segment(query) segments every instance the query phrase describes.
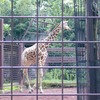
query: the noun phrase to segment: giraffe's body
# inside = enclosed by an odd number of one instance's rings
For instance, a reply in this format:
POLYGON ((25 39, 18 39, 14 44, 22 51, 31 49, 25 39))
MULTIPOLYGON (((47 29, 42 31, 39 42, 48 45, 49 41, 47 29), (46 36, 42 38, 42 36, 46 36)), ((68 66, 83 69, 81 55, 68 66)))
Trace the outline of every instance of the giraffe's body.
MULTIPOLYGON (((50 41, 54 41, 54 40, 58 34, 62 29, 62 24, 63 24, 63 28, 66 29, 70 29, 67 24, 67 21, 63 21, 63 23, 62 22, 51 32, 49 34, 46 38, 41 41, 41 43, 38 43, 37 45, 37 43, 30 47, 25 49, 22 54, 22 59, 21 57, 22 65, 23 66, 28 66, 33 65, 38 63, 38 66, 41 67, 45 65, 46 59, 48 55, 47 48, 49 47, 50 41)), ((42 88, 42 84, 43 70, 42 68, 39 68, 39 72, 38 70, 39 74, 38 72, 40 87, 40 92, 43 92, 42 88)), ((26 76, 29 86, 30 91, 31 93, 32 89, 30 85, 30 82, 28 76, 28 69, 24 69, 23 71, 23 75, 26 76)), ((22 90, 23 81, 21 81, 21 88, 22 90)))
POLYGON ((39 62, 38 62, 39 65, 41 61, 41 64, 43 63, 43 60, 42 59, 45 59, 45 56, 47 55, 47 48, 45 48, 44 43, 38 44, 38 47, 37 47, 37 44, 34 45, 28 48, 27 48, 23 51, 23 53, 22 53, 22 64, 23 66, 29 66, 29 65, 32 65, 37 63, 37 59, 38 59, 39 62), (37 50, 38 50, 38 58, 37 58, 37 50), (42 45, 41 44, 42 44, 42 45))

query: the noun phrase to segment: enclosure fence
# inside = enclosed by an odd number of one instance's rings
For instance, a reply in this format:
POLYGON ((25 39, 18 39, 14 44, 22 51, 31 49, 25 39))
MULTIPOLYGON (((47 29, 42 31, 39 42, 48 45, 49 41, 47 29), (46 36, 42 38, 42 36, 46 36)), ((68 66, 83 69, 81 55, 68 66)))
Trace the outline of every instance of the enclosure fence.
MULTIPOLYGON (((31 99, 40 100, 42 96, 43 98, 48 97, 47 100, 49 100, 48 98, 52 96, 61 98, 58 100, 66 100, 68 96, 69 97, 76 97, 72 99, 75 100, 99 100, 100 98, 100 77, 99 79, 100 73, 100 38, 100 28, 99 30, 100 23, 99 18, 100 20, 99 11, 97 11, 96 5, 98 5, 100 1, 98 0, 72 0, 74 9, 73 7, 74 12, 73 14, 69 16, 64 13, 64 11, 66 8, 64 2, 68 0, 61 0, 61 14, 59 15, 41 15, 40 13, 39 4, 43 1, 47 1, 45 0, 40 0, 42 1, 36 0, 35 2, 36 6, 35 15, 27 16, 23 15, 19 16, 14 13, 14 6, 15 0, 8 0, 11 1, 11 11, 9 16, 3 15, 5 16, 0 16, 0 88, 2 91, 7 81, 9 81, 10 91, 9 93, 0 93, 1 98, 5 97, 9 97, 8 100, 18 100, 14 98, 17 97, 31 97, 31 99), (47 71, 50 68, 49 72, 52 69, 61 69, 61 83, 60 92, 58 92, 58 91, 54 93, 46 91, 47 92, 41 93, 38 90, 38 69, 40 69, 40 67, 38 67, 38 63, 35 65, 30 67, 28 66, 21 66, 21 55, 24 49, 24 47, 27 47, 27 43, 31 45, 32 43, 32 45, 36 43, 37 45, 37 56, 38 54, 38 44, 41 43, 48 43, 55 44, 55 48, 54 45, 48 48, 48 50, 49 54, 47 58, 46 65, 41 67, 45 70, 46 69, 45 75, 47 71), (71 29, 70 31, 65 32, 64 30, 63 23, 62 26, 61 35, 59 40, 51 41, 39 41, 40 38, 44 38, 43 33, 39 34, 40 33, 40 29, 39 23, 41 19, 44 20, 52 20, 55 22, 59 20, 61 21, 66 20, 68 20, 68 24, 71 29), (25 68, 29 69, 31 74, 32 73, 36 73, 36 76, 32 75, 29 76, 36 77, 36 92, 31 94, 27 93, 26 94, 26 89, 25 91, 21 93, 14 90, 15 83, 17 82, 17 86, 20 78, 19 74, 20 70, 21 69, 25 69, 25 68), (20 24, 22 21, 27 19, 27 20, 32 22, 33 18, 35 20, 35 24, 36 30, 34 29, 36 31, 35 35, 31 40, 27 40, 28 36, 27 35, 29 25, 25 31, 23 36, 23 40, 20 39, 18 40, 14 39, 16 33, 15 30, 17 26, 15 28, 15 24, 18 24, 18 19, 20 24), (76 88, 76 92, 69 91, 69 93, 65 90, 68 88, 64 88, 64 83, 65 85, 64 78, 64 69, 71 69, 69 70, 75 69, 76 75, 76 86, 73 86, 76 88), (8 19, 11 27, 11 31, 10 29, 11 36, 9 36, 5 39, 4 37, 3 26, 7 21, 8 19), (74 34, 73 38, 70 40, 64 39, 67 35, 63 34, 65 33, 74 34), (31 69, 35 69, 37 71, 35 71, 31 69), (59 45, 59 48, 56 47, 59 45), (70 52, 72 53, 67 53, 70 52)), ((22 33, 17 30, 16 29, 17 33, 22 33)), ((37 63, 38 61, 38 56, 37 58, 37 63)), ((18 36, 16 35, 19 39, 19 35, 18 36)), ((100 6, 98 6, 98 10, 99 8, 100 6)), ((20 27, 17 28, 21 28, 21 25, 20 27)), ((43 26, 46 27, 46 25, 43 26)))

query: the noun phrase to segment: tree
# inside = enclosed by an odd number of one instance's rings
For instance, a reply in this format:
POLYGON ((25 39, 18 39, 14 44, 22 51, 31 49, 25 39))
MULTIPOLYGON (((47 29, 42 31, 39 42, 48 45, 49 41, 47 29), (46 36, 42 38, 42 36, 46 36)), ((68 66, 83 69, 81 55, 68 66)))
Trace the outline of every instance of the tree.
POLYGON ((20 15, 25 16, 30 16, 35 15, 36 11, 35 13, 36 9, 36 7, 33 3, 33 0, 16 0, 15 4, 15 8, 14 11, 15 15, 19 15, 22 16, 20 15))
MULTIPOLYGON (((26 38, 34 36, 35 38, 36 34, 34 34, 37 30, 36 23, 35 19, 27 18, 14 18, 14 35, 13 35, 15 40, 21 40, 21 39, 24 35, 25 34, 27 29, 29 28, 29 33, 32 33, 33 31, 33 34, 27 34, 28 37, 26 38), (32 21, 33 19, 33 21, 30 26, 30 22, 32 21)), ((62 14, 62 1, 56 0, 38 0, 38 8, 39 16, 61 16, 62 14)), ((36 8, 37 4, 36 0, 16 0, 14 1, 14 5, 13 12, 14 10, 14 15, 21 16, 35 16, 36 14, 37 6, 36 8)), ((45 34, 44 33, 47 33, 51 31, 62 19, 57 19, 41 18, 43 19, 39 19, 38 31, 39 33, 43 33, 44 34, 40 34, 41 36, 45 34), (47 24, 47 23, 51 23, 52 24, 47 24)), ((3 15, 10 15, 11 11, 11 0, 1 0, 0 7, 0 14, 3 15)), ((74 9, 72 0, 68 1, 69 2, 64 2, 67 0, 64 0, 63 11, 63 15, 65 16, 69 15, 73 15, 73 13, 74 9)), ((74 35, 72 33, 68 33, 67 31, 64 31, 64 37, 66 37, 66 39, 70 39, 69 37, 73 38, 74 35), (67 34, 65 33, 67 32, 67 34)), ((5 21, 6 24, 10 24, 10 19, 8 19, 6 20, 5 21)), ((69 24, 73 22, 72 20, 68 20, 70 21, 69 24)), ((57 39, 59 39, 61 36, 61 34, 60 34, 57 39)), ((72 28, 74 24, 71 24, 73 25, 70 25, 72 28)))
POLYGON ((11 11, 11 1, 9 0, 0 0, 0 15, 5 16, 10 15, 11 11))

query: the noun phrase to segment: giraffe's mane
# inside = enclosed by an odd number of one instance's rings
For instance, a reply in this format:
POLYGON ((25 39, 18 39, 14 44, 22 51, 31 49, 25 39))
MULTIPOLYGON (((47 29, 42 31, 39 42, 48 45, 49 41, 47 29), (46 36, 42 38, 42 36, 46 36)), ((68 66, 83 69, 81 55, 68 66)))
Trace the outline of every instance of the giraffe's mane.
POLYGON ((49 35, 51 33, 60 25, 58 23, 53 30, 49 32, 48 31, 48 36, 47 36, 43 39, 42 39, 39 41, 44 41, 49 35))
POLYGON ((57 24, 54 29, 50 32, 48 33, 51 33, 60 25, 58 24, 57 24))

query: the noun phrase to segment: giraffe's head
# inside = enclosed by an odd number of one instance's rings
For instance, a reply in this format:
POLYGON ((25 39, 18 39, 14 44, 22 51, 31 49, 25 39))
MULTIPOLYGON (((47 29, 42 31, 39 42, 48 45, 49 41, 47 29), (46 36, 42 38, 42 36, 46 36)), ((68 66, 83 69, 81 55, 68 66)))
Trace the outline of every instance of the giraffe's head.
POLYGON ((69 30, 71 30, 69 26, 68 25, 68 21, 64 20, 63 22, 61 20, 60 24, 61 28, 63 23, 63 27, 63 28, 69 30))

